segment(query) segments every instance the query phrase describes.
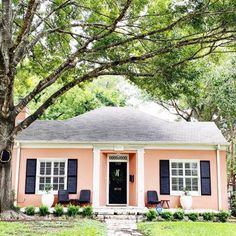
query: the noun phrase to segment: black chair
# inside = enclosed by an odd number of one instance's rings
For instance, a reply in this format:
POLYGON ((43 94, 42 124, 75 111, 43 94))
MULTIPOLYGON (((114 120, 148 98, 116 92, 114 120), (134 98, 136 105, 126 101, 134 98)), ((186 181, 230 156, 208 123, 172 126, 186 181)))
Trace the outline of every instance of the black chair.
POLYGON ((68 190, 58 190, 58 203, 65 204, 70 202, 69 195, 69 194, 68 190))
POLYGON ((156 205, 161 204, 161 201, 159 201, 157 193, 155 190, 149 190, 151 191, 147 191, 147 204, 150 205, 156 205))
POLYGON ((80 196, 78 202, 80 204, 90 204, 91 191, 89 190, 83 189, 85 190, 81 190, 80 192, 80 196))

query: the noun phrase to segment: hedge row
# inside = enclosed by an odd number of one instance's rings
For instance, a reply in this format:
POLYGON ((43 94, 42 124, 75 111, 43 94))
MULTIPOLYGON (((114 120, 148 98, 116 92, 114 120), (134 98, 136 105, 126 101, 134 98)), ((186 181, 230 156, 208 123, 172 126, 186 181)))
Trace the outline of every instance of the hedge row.
POLYGON ((229 213, 225 211, 221 211, 217 213, 210 212, 198 213, 184 213, 184 211, 183 210, 179 210, 173 213, 169 211, 166 211, 162 212, 158 215, 157 211, 154 209, 150 209, 146 214, 147 220, 150 221, 156 220, 159 218, 160 218, 167 221, 185 220, 198 221, 202 220, 207 221, 215 221, 226 222, 228 219, 230 215, 229 213))
MULTIPOLYGON (((86 206, 82 208, 81 208, 78 206, 77 206, 70 204, 67 207, 67 211, 65 214, 64 207, 60 204, 56 204, 53 211, 53 214, 58 217, 63 215, 64 214, 71 216, 81 215, 85 217, 92 217, 93 213, 93 210, 91 206, 86 206)), ((44 205, 41 205, 39 208, 38 214, 41 216, 45 216, 49 214, 50 214, 48 207, 44 205)), ((33 206, 28 206, 27 208, 26 206, 24 213, 27 215, 31 215, 31 216, 36 214, 36 208, 33 206)))

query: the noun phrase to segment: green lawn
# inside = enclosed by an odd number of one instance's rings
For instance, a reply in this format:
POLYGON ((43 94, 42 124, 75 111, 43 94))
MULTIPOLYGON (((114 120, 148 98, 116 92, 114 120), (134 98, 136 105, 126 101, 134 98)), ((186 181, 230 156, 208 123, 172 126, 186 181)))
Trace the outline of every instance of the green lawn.
POLYGON ((9 235, 14 236, 18 235, 27 236, 37 236, 41 235, 46 236, 93 236, 105 236, 106 234, 105 225, 99 222, 94 220, 82 219, 77 220, 70 219, 67 221, 45 221, 23 222, 25 223, 19 222, 13 222, 15 223, 7 222, 0 222, 0 236, 7 236, 9 235))
POLYGON ((138 228, 144 235, 149 236, 158 236, 156 235, 165 236, 236 236, 236 224, 228 223, 223 223, 189 222, 148 222, 144 223, 140 223, 138 224, 138 228))

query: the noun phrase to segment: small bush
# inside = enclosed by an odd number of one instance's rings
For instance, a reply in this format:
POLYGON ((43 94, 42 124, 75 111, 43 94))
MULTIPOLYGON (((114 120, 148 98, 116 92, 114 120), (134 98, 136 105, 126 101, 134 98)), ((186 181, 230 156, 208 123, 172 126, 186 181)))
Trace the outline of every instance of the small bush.
POLYGON ((85 217, 92 217, 93 213, 93 210, 91 206, 87 206, 83 208, 82 215, 85 217))
POLYGON ((54 208, 54 211, 53 212, 55 216, 59 216, 58 217, 63 215, 64 211, 64 207, 60 204, 56 204, 54 208))
POLYGON ((152 220, 156 219, 157 215, 157 214, 156 210, 152 209, 150 209, 146 214, 147 219, 148 221, 152 221, 152 220))
POLYGON ((79 206, 74 206, 76 205, 69 204, 68 207, 67 212, 68 216, 77 216, 75 215, 79 214, 79 206))
POLYGON ((18 206, 13 206, 12 209, 16 212, 18 213, 18 211, 19 213, 21 208, 18 206))
POLYGON ((203 214, 202 212, 203 219, 206 221, 212 221, 214 217, 214 213, 210 212, 204 212, 203 214))
POLYGON ((171 212, 167 211, 163 212, 161 212, 160 216, 164 219, 168 221, 172 220, 173 214, 171 212))
POLYGON ((47 206, 43 205, 42 204, 39 208, 39 215, 42 216, 47 216, 45 215, 49 214, 49 210, 47 206))
POLYGON ((173 218, 177 220, 183 220, 184 218, 184 212, 182 211, 177 211, 173 214, 173 218))
POLYGON ((33 206, 29 206, 25 208, 25 214, 28 215, 34 215, 35 213, 35 207, 33 206))
POLYGON ((220 222, 226 222, 228 219, 230 215, 228 212, 224 211, 221 211, 215 215, 218 217, 218 218, 220 222))
POLYGON ((197 221, 198 219, 198 215, 199 217, 198 213, 190 213, 186 216, 188 216, 189 220, 193 221, 197 221))

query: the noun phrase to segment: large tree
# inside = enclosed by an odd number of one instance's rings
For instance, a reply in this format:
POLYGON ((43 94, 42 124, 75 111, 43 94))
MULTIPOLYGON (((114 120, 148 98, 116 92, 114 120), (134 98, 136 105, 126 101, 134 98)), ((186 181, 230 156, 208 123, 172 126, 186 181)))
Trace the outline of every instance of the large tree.
MULTIPOLYGON (((178 67, 183 61, 190 60, 209 54, 218 47, 226 46, 234 41, 236 33, 235 22, 235 14, 236 2, 232 0, 221 1, 201 0, 178 1, 170 0, 120 0, 116 1, 110 0, 91 1, 85 0, 2 0, 0 7, 0 112, 0 151, 12 153, 15 138, 20 131, 26 128, 40 116, 56 99, 75 86, 103 75, 127 75, 145 78, 150 77, 154 80, 159 80, 158 73, 169 73, 171 67, 178 67), (16 78, 21 79, 21 72, 26 69, 33 75, 39 78, 37 85, 32 89, 20 101, 14 101, 14 83, 16 78), (43 93, 47 94, 49 87, 51 92, 34 112, 19 124, 15 125, 16 117, 26 105, 43 93), (165 70, 165 62, 173 58, 173 64, 165 70)), ((10 208, 11 188, 11 163, 0 164, 0 210, 10 208)))

